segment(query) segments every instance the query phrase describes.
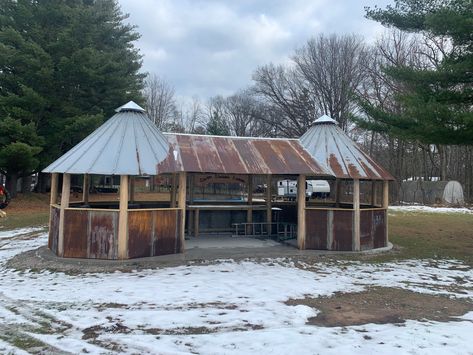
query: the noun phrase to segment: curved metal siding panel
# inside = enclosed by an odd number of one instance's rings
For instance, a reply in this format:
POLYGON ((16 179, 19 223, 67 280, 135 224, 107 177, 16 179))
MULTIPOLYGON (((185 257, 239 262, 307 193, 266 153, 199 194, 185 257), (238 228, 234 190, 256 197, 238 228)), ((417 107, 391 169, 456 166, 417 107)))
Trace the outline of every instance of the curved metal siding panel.
POLYGON ((141 175, 156 175, 156 165, 162 161, 168 156, 170 147, 168 141, 151 122, 144 113, 133 111, 124 111, 116 114, 72 149, 46 168, 44 172, 70 173, 82 174, 86 173, 91 174, 141 175))
POLYGON ((301 144, 316 160, 324 162, 334 176, 338 178, 349 178, 379 180, 394 180, 393 177, 371 158, 352 140, 346 134, 346 133, 333 123, 319 123, 310 128, 300 139, 301 144))

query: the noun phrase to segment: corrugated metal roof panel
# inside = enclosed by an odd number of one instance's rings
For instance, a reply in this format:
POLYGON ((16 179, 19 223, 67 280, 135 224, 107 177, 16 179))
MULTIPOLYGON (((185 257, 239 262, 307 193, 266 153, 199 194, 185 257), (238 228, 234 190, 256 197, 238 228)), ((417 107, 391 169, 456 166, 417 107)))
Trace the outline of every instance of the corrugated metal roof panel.
POLYGON ((136 175, 156 175, 156 165, 166 158, 170 150, 168 141, 150 120, 138 105, 129 103, 119 108, 120 111, 82 141, 61 157, 44 169, 43 172, 54 173, 89 174, 136 175))
POLYGON ((253 138, 210 136, 165 133, 171 147, 167 158, 157 166, 157 173, 167 173, 179 171, 213 173, 244 174, 303 174, 315 176, 333 176, 323 164, 319 164, 300 144, 298 140, 253 138))
POLYGON ((337 178, 349 178, 379 180, 395 180, 392 176, 370 157, 352 140, 347 136, 345 132, 336 125, 334 121, 327 116, 315 121, 313 126, 300 138, 301 145, 318 161, 324 163, 337 178))

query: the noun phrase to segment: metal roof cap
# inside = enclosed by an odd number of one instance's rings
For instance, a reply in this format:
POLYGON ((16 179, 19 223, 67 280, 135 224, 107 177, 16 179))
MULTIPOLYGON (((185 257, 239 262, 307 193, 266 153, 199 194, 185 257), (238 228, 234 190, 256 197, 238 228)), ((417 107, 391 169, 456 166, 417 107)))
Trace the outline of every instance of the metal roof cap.
POLYGON ((324 114, 313 122, 313 124, 334 124, 338 125, 338 122, 327 115, 324 114))
POLYGON ((141 112, 145 112, 145 109, 144 109, 133 101, 130 101, 114 110, 117 112, 130 111, 141 112))

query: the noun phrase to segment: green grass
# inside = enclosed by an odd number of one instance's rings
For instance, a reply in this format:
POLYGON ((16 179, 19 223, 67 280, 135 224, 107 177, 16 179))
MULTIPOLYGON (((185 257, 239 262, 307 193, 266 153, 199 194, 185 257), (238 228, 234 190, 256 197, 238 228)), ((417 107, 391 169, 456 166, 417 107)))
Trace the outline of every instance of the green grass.
POLYGON ((39 226, 47 225, 49 220, 49 212, 45 212, 41 211, 42 212, 26 213, 23 215, 19 215, 17 214, 13 215, 9 215, 5 218, 0 218, 0 231, 13 229, 20 228, 39 226))
POLYGON ((473 266, 473 215, 469 214, 413 213, 405 213, 397 212, 389 215, 389 241, 394 244, 394 252, 393 252, 369 258, 373 261, 387 261, 399 259, 448 258, 453 258, 461 260, 473 266))

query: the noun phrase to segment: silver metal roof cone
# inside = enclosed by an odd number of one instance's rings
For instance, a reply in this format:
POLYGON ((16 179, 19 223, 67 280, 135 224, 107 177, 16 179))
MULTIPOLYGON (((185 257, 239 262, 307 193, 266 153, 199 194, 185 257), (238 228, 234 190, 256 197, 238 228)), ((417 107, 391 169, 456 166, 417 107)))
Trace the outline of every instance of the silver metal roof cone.
POLYGON ((313 124, 337 124, 338 126, 338 122, 327 115, 324 114, 313 122, 313 124))
POLYGON ((130 111, 142 112, 145 112, 145 109, 144 109, 133 101, 130 101, 114 110, 117 112, 130 111))
POLYGON ((54 173, 122 175, 157 175, 157 165, 166 158, 170 150, 170 146, 167 140, 159 130, 146 115, 145 110, 135 103, 131 101, 118 108, 116 114, 105 122, 87 137, 58 159, 43 170, 43 172, 54 173))
POLYGON ((324 115, 316 120, 312 126, 299 140, 301 144, 309 153, 313 157, 318 161, 324 163, 331 173, 338 178, 347 179, 391 180, 394 178, 376 162, 364 152, 362 148, 357 144, 338 126, 336 121, 326 115, 324 115))

